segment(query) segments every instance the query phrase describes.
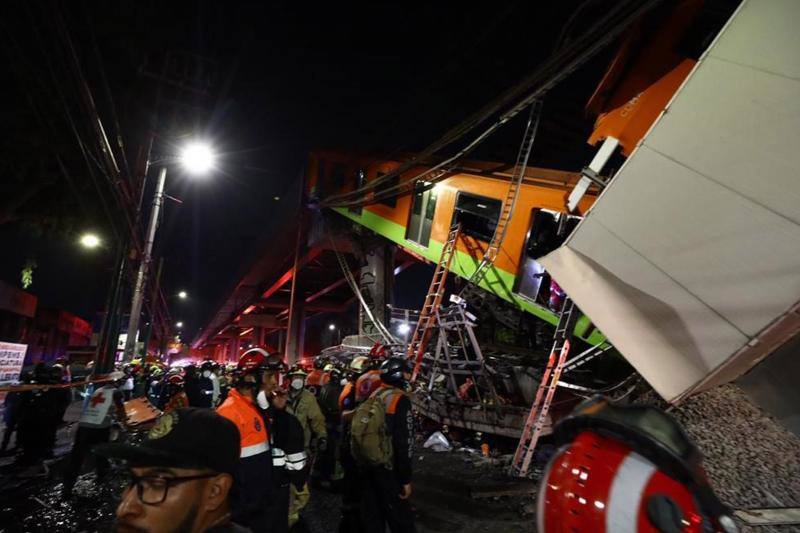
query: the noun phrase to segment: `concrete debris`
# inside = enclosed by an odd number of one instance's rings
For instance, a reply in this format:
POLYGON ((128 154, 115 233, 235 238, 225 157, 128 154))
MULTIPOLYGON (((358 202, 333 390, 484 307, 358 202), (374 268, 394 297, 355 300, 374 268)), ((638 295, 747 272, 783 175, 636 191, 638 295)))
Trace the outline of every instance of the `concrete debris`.
MULTIPOLYGON (((735 510, 765 507, 784 507, 800 505, 800 439, 755 405, 738 386, 730 384, 695 395, 669 411, 682 425, 704 455, 704 464, 711 484, 721 500, 735 510)), ((763 533, 774 531, 791 531, 794 526, 749 528, 745 525, 742 531, 756 531, 763 533)), ((646 403, 658 403, 657 399, 651 398, 646 403)))

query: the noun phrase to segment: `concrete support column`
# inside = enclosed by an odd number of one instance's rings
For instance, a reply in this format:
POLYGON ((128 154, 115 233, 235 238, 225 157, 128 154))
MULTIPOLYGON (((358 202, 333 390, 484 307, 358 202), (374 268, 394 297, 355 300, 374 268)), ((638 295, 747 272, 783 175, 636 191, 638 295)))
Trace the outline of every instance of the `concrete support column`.
POLYGON ((252 343, 254 347, 263 347, 265 343, 264 327, 256 326, 253 331, 253 341, 252 343))
POLYGON ((240 332, 238 328, 231 328, 231 332, 233 336, 231 341, 232 359, 233 362, 238 362, 239 358, 242 353, 240 349, 241 345, 241 337, 238 336, 240 332))
MULTIPOLYGON (((305 330, 305 305, 304 298, 301 296, 292 301, 290 311, 288 329, 286 333, 285 350, 285 357, 288 364, 293 364, 303 356, 304 352, 305 330)), ((298 291, 300 296, 302 291, 298 291)))
POLYGON ((277 333, 277 344, 276 348, 278 352, 284 353, 286 344, 286 329, 280 329, 277 333))
MULTIPOLYGON (((361 268, 360 279, 360 287, 362 294, 374 317, 379 320, 388 328, 390 315, 388 306, 393 303, 394 258, 395 252, 395 246, 383 242, 371 248, 365 255, 365 265, 361 268)), ((380 337, 379 331, 361 307, 359 307, 359 334, 374 337, 380 337)))

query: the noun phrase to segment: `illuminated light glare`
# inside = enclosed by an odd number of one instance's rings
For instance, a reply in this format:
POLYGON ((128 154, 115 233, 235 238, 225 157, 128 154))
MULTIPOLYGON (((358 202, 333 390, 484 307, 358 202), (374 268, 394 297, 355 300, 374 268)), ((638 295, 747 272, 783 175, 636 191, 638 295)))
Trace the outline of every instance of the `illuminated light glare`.
POLYGON ((183 323, 184 322, 180 321, 176 323, 176 327, 178 328, 182 328, 183 327, 183 323))
POLYGON ((94 234, 88 233, 83 235, 80 239, 80 243, 83 247, 91 249, 97 248, 101 243, 100 238, 94 234))
POLYGON ((579 476, 580 479, 583 480, 587 480, 588 478, 588 473, 586 472, 581 472, 579 476))
POLYGON ((328 328, 330 331, 334 331, 336 328, 335 324, 330 324, 328 327, 328 328))
POLYGON ((588 502, 587 501, 585 498, 581 497, 579 497, 578 500, 579 503, 584 505, 588 502))
POLYGON ((215 157, 209 145, 201 142, 191 142, 183 150, 180 157, 181 164, 189 172, 195 174, 201 174, 207 172, 213 168, 215 157))
MULTIPOLYGON (((603 502, 599 501, 595 501, 594 504, 598 509, 603 509, 605 508, 605 504, 603 502)), ((686 524, 687 527, 690 524, 686 524)))
POLYGON ((178 297, 181 299, 187 299, 188 295, 189 294, 185 291, 181 291, 178 293, 178 297))
POLYGON ((398 331, 399 333, 404 335, 408 333, 411 329, 409 324, 405 323, 402 324, 398 326, 398 331))

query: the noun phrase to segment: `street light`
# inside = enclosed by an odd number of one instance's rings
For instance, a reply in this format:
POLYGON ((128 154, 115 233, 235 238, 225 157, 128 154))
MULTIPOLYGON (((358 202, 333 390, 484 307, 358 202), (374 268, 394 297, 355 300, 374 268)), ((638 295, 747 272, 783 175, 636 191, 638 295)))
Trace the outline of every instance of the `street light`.
POLYGON ((193 174, 201 174, 206 173, 214 167, 215 156, 209 145, 203 142, 195 141, 186 145, 181 153, 180 162, 187 171, 193 174))
POLYGON ((82 235, 79 241, 82 246, 88 249, 93 249, 98 247, 101 245, 101 241, 99 237, 95 234, 91 233, 87 233, 82 235))
POLYGON ((330 331, 334 331, 336 328, 335 324, 330 324, 328 327, 328 328, 330 331))
MULTIPOLYGON (((159 173, 145 241, 141 260, 133 293, 126 343, 123 357, 123 361, 130 361, 134 356, 136 341, 144 295, 144 291, 149 267, 152 257, 152 250, 159 219, 159 214, 164 198, 164 193, 167 170, 166 162, 175 161, 175 159, 163 161, 159 173)), ((181 151, 180 156, 177 160, 187 171, 193 174, 200 174, 210 171, 214 166, 215 155, 207 143, 194 141, 187 144, 181 151)))
POLYGON ((176 326, 179 330, 180 329, 183 327, 183 323, 182 321, 178 321, 176 324, 176 326))
POLYGON ((185 291, 181 291, 178 293, 178 297, 183 300, 187 299, 188 297, 188 293, 185 291))
POLYGON ((410 325, 407 323, 403 323, 398 326, 398 332, 402 335, 407 335, 410 331, 410 325))

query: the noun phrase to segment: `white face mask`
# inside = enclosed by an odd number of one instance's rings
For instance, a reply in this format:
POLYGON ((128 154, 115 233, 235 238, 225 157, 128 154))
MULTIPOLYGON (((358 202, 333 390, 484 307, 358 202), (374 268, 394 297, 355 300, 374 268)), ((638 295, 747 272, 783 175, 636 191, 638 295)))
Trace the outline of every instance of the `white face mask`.
POLYGON ((258 394, 256 398, 257 404, 263 409, 267 409, 269 406, 269 404, 266 393, 265 391, 261 390, 258 394))
POLYGON ((349 381, 345 378, 344 378, 340 380, 340 385, 342 386, 346 386, 348 382, 349 381))
POLYGON ((304 385, 304 381, 302 379, 296 378, 291 381, 291 387, 296 390, 298 390, 302 389, 304 385))
POLYGON ((211 374, 211 372, 207 370, 208 371, 204 371, 203 374, 204 377, 209 378, 211 374))

